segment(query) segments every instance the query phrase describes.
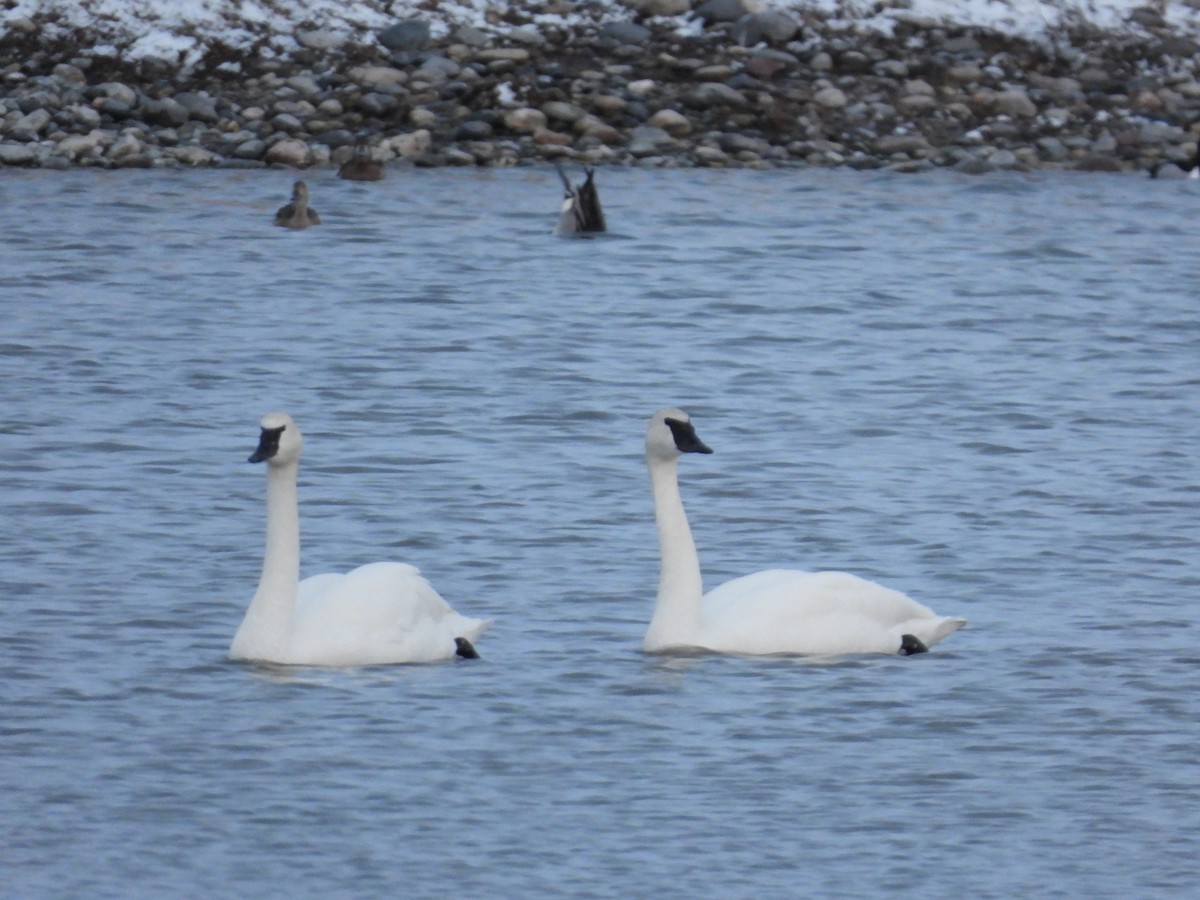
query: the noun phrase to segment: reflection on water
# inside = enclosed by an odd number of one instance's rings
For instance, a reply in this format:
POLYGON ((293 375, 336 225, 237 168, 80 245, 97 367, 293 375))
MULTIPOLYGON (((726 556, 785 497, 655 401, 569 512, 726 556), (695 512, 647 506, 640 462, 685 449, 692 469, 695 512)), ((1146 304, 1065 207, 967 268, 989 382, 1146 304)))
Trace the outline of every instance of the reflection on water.
POLYGON ((9 528, 0 544, 3 834, 0 865, 17 895, 430 895, 642 895, 671 891, 712 896, 873 895, 921 888, 945 896, 1181 896, 1200 875, 1200 771, 1194 751, 1200 699, 1195 598, 1200 582, 1197 270, 1192 185, 1100 176, 903 177, 843 172, 603 172, 604 205, 618 241, 556 241, 557 175, 551 170, 409 171, 367 188, 314 172, 308 180, 325 225, 294 234, 269 225, 294 176, 284 172, 3 172, 0 191, 10 218, 0 250, 0 475, 9 528), (682 485, 708 584, 773 565, 847 569, 903 590, 971 624, 923 657, 835 660, 644 657, 638 650, 657 584, 657 548, 640 442, 649 413, 667 403, 690 411, 715 454, 683 465, 682 485), (235 665, 223 656, 259 575, 264 521, 262 471, 245 464, 262 412, 288 409, 307 435, 300 483, 305 575, 391 557, 415 563, 460 611, 495 618, 476 663, 318 671, 235 665))

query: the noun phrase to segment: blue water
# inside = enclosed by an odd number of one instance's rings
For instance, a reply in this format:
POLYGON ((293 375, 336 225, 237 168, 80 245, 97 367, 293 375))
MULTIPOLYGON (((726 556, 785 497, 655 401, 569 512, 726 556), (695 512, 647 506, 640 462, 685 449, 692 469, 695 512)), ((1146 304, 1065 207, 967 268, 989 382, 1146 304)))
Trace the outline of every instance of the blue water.
POLYGON ((9 897, 721 896, 1179 897, 1200 879, 1200 416, 1200 248, 1195 239, 1197 188, 1130 177, 602 170, 598 179, 613 236, 584 242, 552 239, 560 190, 553 170, 395 172, 376 186, 307 173, 324 226, 295 233, 269 226, 294 176, 284 172, 0 172, 6 226, 0 245, 0 878, 9 897), (840 659, 654 658, 639 652, 657 584, 658 553, 641 447, 646 419, 662 405, 683 406, 715 454, 682 460, 682 487, 708 583, 772 566, 847 569, 903 590, 970 625, 921 657, 840 659), (263 668, 228 662, 224 655, 255 585, 263 549, 264 472, 246 463, 264 411, 287 409, 307 436, 300 487, 304 575, 390 558, 415 563, 463 614, 495 618, 476 662, 339 671, 263 668))

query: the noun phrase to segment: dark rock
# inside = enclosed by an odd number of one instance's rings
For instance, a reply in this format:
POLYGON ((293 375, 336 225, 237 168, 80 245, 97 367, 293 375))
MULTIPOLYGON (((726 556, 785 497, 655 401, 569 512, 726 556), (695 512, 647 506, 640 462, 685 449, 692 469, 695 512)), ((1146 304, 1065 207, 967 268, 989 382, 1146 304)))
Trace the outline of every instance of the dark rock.
POLYGON ((770 143, 764 139, 751 137, 740 133, 723 133, 718 137, 717 142, 720 147, 725 153, 733 155, 745 152, 750 152, 761 155, 769 151, 770 143))
POLYGON ((793 69, 799 64, 799 60, 792 54, 776 50, 760 50, 745 60, 744 65, 745 71, 753 77, 761 79, 768 79, 780 73, 793 69))
POLYGON ((470 47, 481 47, 485 46, 490 42, 490 38, 488 34, 480 29, 470 26, 463 26, 455 31, 453 37, 454 41, 470 47))
POLYGON ((193 92, 182 92, 175 95, 174 100, 187 111, 189 118, 215 125, 219 120, 216 98, 193 92))
POLYGON ((324 132, 321 136, 321 141, 332 149, 354 144, 358 138, 350 131, 343 128, 339 128, 324 132))
POLYGON ((391 51, 417 51, 425 49, 429 45, 431 38, 431 30, 428 22, 417 19, 409 19, 398 23, 385 29, 378 34, 377 38, 382 45, 391 51))
POLYGON ((696 87, 687 98, 690 105, 697 108, 730 107, 736 109, 744 109, 750 104, 744 95, 724 84, 714 82, 702 84, 696 87))
POLYGON ((173 99, 168 98, 160 100, 147 99, 141 104, 140 113, 142 118, 149 124, 171 127, 178 127, 184 125, 189 119, 189 113, 182 105, 173 99))
POLYGON ((445 159, 441 154, 433 153, 424 153, 409 157, 409 161, 416 167, 421 168, 436 168, 445 165, 445 159))
POLYGON ((34 165, 37 160, 36 153, 25 144, 2 143, 0 147, 0 165, 13 166, 25 166, 34 165))
POLYGON ((889 135, 881 137, 875 142, 874 147, 876 152, 885 156, 890 156, 897 153, 907 155, 924 155, 932 153, 933 149, 926 138, 918 133, 913 135, 889 135))
POLYGON ((58 80, 67 83, 81 85, 86 83, 86 77, 83 71, 79 66, 69 63, 60 63, 53 68, 53 77, 58 80))
POLYGON ((122 121, 127 119, 133 114, 133 108, 129 105, 119 100, 111 98, 105 98, 94 104, 97 111, 115 121, 122 121))
POLYGON ((412 80, 422 80, 428 82, 439 83, 455 77, 460 73, 461 69, 458 63, 444 56, 438 55, 429 56, 412 74, 412 80))
POLYGON ((706 26, 726 22, 735 22, 744 16, 754 11, 742 0, 707 0, 694 9, 694 14, 702 19, 706 26))
POLYGON ((1076 162, 1072 168, 1079 171, 1096 172, 1121 172, 1123 168, 1119 160, 1111 156, 1097 155, 1090 155, 1076 162))
POLYGON ((598 33, 601 38, 613 41, 620 44, 643 45, 649 41, 652 35, 649 29, 631 22, 608 22, 601 26, 598 33))
POLYGON ((643 125, 636 128, 631 132, 628 148, 630 154, 636 157, 641 157, 655 155, 675 146, 675 141, 665 130, 653 126, 643 125))
POLYGON ((454 132, 454 139, 461 141, 465 140, 474 141, 491 139, 495 130, 488 122, 476 119, 464 121, 454 132))
POLYGON ((385 116, 397 111, 399 107, 399 102, 395 97, 379 92, 371 92, 363 95, 357 102, 358 108, 366 115, 377 117, 385 116))
POLYGON ((266 151, 267 145, 265 141, 258 139, 252 139, 239 144, 232 152, 232 157, 240 159, 261 159, 266 151))
POLYGON ((295 133, 304 130, 303 123, 294 115, 287 113, 281 113, 271 118, 270 123, 273 128, 280 132, 295 133))
POLYGON ((800 22, 790 14, 781 10, 768 10, 768 11, 746 15, 737 20, 732 33, 733 39, 743 46, 752 46, 761 42, 772 44, 784 44, 793 39, 800 30, 800 22))
POLYGON ((120 82, 106 82, 96 86, 94 95, 89 92, 89 96, 97 96, 106 97, 117 101, 130 108, 136 107, 138 100, 138 94, 134 89, 120 82))
POLYGON ((851 74, 868 72, 871 67, 871 59, 865 54, 856 50, 851 50, 840 54, 836 60, 837 69, 841 72, 851 74))

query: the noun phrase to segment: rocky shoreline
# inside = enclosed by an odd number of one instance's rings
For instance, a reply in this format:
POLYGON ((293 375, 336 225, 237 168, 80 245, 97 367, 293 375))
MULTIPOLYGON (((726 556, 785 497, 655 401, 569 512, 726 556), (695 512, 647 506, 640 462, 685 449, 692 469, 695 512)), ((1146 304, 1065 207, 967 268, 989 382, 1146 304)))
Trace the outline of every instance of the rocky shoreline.
POLYGON ((180 68, 160 59, 123 63, 109 52, 93 52, 97 36, 81 31, 49 39, 45 22, 10 18, 0 40, 0 70, 0 167, 318 167, 343 164, 361 139, 380 162, 422 166, 508 166, 569 159, 586 164, 731 167, 840 166, 918 171, 944 166, 970 173, 1055 168, 1100 171, 1155 170, 1179 175, 1200 141, 1200 45, 1171 31, 1153 7, 1134 10, 1128 31, 1103 33, 1079 24, 1040 43, 981 29, 906 18, 887 36, 812 15, 760 10, 740 0, 627 0, 628 15, 563 26, 539 24, 531 11, 498 13, 493 30, 463 25, 434 40, 430 20, 405 18, 359 42, 317 27, 295 29, 295 52, 274 59, 214 42, 198 63, 180 68), (664 9, 700 17, 704 27, 684 38, 664 9))

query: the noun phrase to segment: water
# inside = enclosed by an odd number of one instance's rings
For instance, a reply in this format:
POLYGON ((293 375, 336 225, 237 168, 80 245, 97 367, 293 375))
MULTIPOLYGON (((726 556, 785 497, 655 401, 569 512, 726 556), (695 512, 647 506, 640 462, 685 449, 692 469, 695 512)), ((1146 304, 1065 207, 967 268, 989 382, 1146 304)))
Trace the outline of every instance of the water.
POLYGON ((308 177, 325 226, 294 234, 268 225, 292 178, 281 172, 2 172, 6 225, 0 253, 0 465, 6 539, 0 545, 0 870, 10 896, 698 896, 1184 896, 1200 875, 1200 635, 1199 316, 1195 187, 1108 176, 895 176, 844 172, 706 173, 603 170, 598 180, 615 237, 587 242, 551 239, 559 188, 551 170, 396 172, 379 186, 308 177), (657 549, 641 449, 645 420, 666 404, 684 406, 715 455, 683 460, 682 483, 708 584, 772 565, 850 569, 971 621, 925 657, 844 659, 648 658, 638 651, 657 582, 657 549), (264 411, 288 409, 307 434, 300 483, 305 575, 391 557, 416 563, 461 612, 496 618, 478 662, 336 671, 254 668, 223 658, 259 574, 264 520, 264 471, 246 463, 264 411))

